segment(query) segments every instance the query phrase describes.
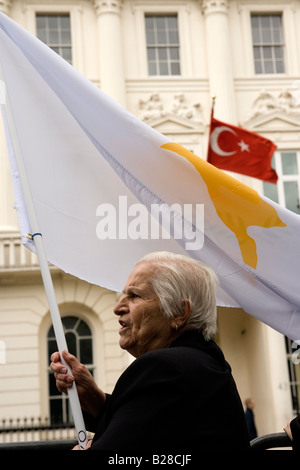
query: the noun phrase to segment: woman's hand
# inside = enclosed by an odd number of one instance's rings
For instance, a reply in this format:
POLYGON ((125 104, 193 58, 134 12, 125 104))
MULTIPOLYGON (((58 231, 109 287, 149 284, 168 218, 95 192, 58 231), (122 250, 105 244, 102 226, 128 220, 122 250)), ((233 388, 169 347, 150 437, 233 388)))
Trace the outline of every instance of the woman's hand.
POLYGON ((284 428, 283 428, 287 435, 290 439, 292 442, 293 438, 290 426, 290 421, 289 424, 288 422, 284 428))
POLYGON ((66 366, 61 361, 59 352, 52 353, 50 367, 54 374, 56 381, 56 386, 60 392, 67 393, 68 389, 72 387, 74 382, 76 383, 77 390, 81 405, 84 410, 95 417, 99 414, 106 399, 105 393, 99 388, 95 382, 93 377, 86 367, 77 360, 77 358, 66 351, 62 352, 63 359, 70 367, 72 374, 69 374, 66 366))
POLYGON ((91 447, 92 441, 93 440, 89 440, 85 448, 83 449, 80 448, 80 445, 77 445, 72 448, 72 450, 87 450, 91 447))

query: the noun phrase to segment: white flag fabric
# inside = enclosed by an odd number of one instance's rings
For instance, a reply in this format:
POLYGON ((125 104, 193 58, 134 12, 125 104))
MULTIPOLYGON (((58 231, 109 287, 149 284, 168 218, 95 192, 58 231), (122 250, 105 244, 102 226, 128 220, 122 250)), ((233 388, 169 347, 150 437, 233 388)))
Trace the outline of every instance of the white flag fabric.
MULTIPOLYGON (((276 204, 208 163, 143 123, 107 96, 49 48, 6 16, 0 13, 0 60, 1 66, 0 99, 5 123, 8 103, 12 112, 36 214, 43 238, 48 261, 65 271, 91 283, 121 292, 133 265, 147 252, 165 250, 186 254, 204 262, 215 270, 219 278, 218 305, 237 306, 294 340, 300 339, 300 217, 276 204)), ((26 234, 31 232, 14 159, 14 144, 11 129, 7 129, 7 145, 9 150, 22 242, 34 251, 34 242, 27 239, 26 234)))

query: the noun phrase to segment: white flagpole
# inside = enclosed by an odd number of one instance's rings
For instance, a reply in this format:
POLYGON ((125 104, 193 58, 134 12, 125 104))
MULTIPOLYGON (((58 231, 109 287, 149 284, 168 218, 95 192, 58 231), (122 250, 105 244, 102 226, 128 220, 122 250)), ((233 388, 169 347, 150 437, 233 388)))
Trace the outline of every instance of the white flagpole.
MULTIPOLYGON (((67 350, 67 346, 62 323, 57 303, 53 284, 43 242, 38 223, 32 199, 32 197, 20 146, 9 99, 5 90, 1 90, 5 95, 5 100, 1 103, 5 114, 6 124, 9 131, 22 188, 25 203, 32 232, 31 238, 34 242, 39 262, 44 286, 47 298, 58 348, 62 362, 67 368, 69 374, 72 374, 70 367, 64 361, 62 355, 62 350, 67 350)), ((68 390, 68 394, 77 435, 79 445, 83 450, 88 441, 78 395, 75 382, 70 390, 68 390)), ((0 77, 5 87, 5 82, 2 68, 0 63, 0 77)))

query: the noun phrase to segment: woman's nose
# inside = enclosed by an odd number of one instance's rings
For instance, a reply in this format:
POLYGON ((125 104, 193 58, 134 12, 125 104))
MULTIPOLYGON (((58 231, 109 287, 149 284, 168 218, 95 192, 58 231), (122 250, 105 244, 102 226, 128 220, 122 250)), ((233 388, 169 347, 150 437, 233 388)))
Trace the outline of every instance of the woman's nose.
POLYGON ((126 297, 123 297, 115 306, 113 309, 113 312, 117 315, 122 315, 122 314, 127 312, 128 310, 127 302, 126 301, 126 297))

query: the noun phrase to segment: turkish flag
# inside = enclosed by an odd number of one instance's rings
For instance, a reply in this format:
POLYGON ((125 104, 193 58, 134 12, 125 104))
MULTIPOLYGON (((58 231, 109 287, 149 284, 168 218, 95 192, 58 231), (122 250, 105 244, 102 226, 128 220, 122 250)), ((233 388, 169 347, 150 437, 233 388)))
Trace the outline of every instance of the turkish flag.
POLYGON ((212 114, 211 121, 207 161, 218 168, 242 174, 260 179, 267 182, 276 183, 278 178, 276 173, 271 166, 271 159, 276 147, 273 142, 257 134, 235 126, 216 120, 212 114))

